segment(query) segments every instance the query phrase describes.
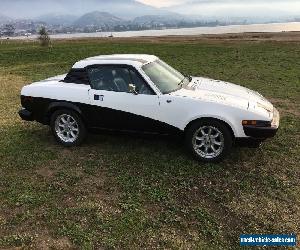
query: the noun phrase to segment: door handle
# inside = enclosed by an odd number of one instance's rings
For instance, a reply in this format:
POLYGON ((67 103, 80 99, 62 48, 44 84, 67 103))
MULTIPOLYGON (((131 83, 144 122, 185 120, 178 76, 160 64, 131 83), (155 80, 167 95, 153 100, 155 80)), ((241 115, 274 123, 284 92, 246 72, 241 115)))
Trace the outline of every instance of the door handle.
POLYGON ((97 101, 103 101, 104 99, 104 95, 99 95, 95 94, 94 96, 94 100, 97 101))
POLYGON ((168 100, 165 102, 170 103, 172 102, 172 100, 168 100))

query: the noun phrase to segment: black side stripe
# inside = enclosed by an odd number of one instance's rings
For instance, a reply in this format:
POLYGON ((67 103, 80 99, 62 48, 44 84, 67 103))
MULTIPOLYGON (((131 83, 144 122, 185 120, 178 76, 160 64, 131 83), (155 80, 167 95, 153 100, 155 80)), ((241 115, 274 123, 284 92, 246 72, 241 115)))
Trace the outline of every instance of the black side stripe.
POLYGON ((32 112, 35 120, 45 125, 49 125, 51 114, 58 109, 70 109, 74 110, 80 114, 85 123, 88 128, 129 131, 134 131, 144 133, 174 134, 182 132, 180 129, 166 123, 146 117, 123 111, 87 104, 63 101, 45 98, 33 98, 32 103, 29 104, 23 103, 23 107, 32 112))

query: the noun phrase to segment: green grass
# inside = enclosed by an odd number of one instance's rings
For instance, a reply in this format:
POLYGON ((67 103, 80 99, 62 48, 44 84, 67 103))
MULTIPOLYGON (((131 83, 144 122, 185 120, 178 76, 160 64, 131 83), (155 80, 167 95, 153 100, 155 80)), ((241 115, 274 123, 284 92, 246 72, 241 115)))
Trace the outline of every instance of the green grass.
POLYGON ((106 248, 187 248, 210 249, 239 249, 239 234, 244 233, 300 233, 300 118, 300 44, 279 42, 221 42, 197 41, 188 43, 178 42, 161 42, 81 40, 77 41, 54 42, 52 48, 42 48, 31 42, 1 42, 0 47, 0 243, 0 248, 19 247, 40 249, 46 246, 53 249, 78 248, 89 249, 106 248), (155 54, 183 72, 229 81, 254 89, 271 99, 281 112, 282 120, 278 136, 258 149, 235 148, 225 161, 219 164, 200 164, 187 154, 180 142, 170 138, 104 134, 90 137, 82 147, 66 149, 56 144, 48 128, 38 124, 21 122, 18 115, 20 88, 27 83, 66 72, 76 61, 85 57, 112 53, 144 53, 155 54))

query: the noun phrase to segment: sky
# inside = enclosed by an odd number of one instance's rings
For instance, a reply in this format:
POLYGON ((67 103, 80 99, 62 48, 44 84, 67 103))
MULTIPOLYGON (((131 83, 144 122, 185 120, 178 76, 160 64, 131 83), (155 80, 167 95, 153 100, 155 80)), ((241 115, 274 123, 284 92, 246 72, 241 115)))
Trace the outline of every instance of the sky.
POLYGON ((210 15, 217 15, 232 14, 235 12, 241 15, 246 15, 249 13, 252 15, 256 13, 261 16, 265 14, 266 16, 271 15, 277 15, 281 16, 290 14, 300 16, 300 0, 234 0, 136 0, 146 4, 151 5, 157 7, 171 7, 176 11, 185 14, 189 13, 194 14, 198 12, 203 13, 210 15), (180 5, 177 9, 176 5, 180 5))

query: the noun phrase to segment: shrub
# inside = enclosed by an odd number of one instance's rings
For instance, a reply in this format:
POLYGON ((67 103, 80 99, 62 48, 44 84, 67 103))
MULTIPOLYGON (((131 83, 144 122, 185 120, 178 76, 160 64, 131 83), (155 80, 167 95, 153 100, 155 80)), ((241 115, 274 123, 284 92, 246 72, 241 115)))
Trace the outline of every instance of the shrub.
POLYGON ((39 32, 39 36, 38 39, 40 42, 41 46, 48 47, 50 45, 51 41, 50 37, 45 27, 42 27, 39 32))

